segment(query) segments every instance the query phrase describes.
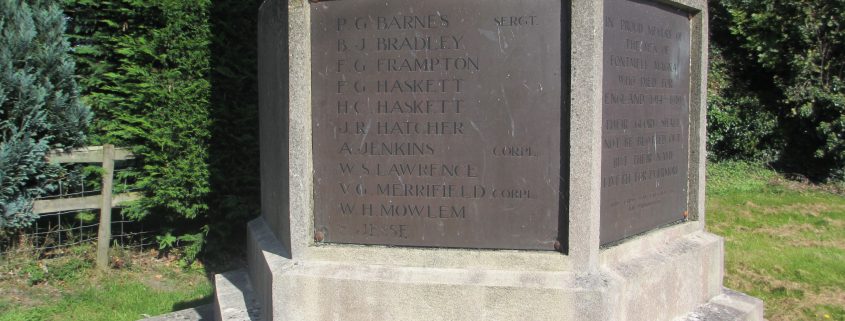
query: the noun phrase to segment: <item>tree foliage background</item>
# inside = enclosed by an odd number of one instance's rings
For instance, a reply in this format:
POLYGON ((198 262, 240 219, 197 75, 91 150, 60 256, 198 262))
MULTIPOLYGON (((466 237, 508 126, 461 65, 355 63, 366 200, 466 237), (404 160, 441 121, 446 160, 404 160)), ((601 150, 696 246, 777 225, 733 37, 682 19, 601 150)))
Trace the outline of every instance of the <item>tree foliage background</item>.
POLYGON ((65 22, 60 4, 50 1, 0 0, 0 78, 0 228, 18 228, 28 226, 36 217, 32 212, 32 199, 41 195, 55 186, 51 182, 59 172, 57 167, 49 166, 45 160, 45 153, 51 148, 69 147, 83 144, 90 114, 88 109, 79 102, 77 85, 74 76, 74 64, 69 45, 64 36, 65 22))
POLYGON ((716 159, 753 159, 771 162, 782 170, 802 174, 816 180, 842 180, 845 176, 845 90, 843 80, 845 69, 845 16, 845 0, 711 0, 710 4, 711 24, 711 60, 708 126, 711 155, 716 159))

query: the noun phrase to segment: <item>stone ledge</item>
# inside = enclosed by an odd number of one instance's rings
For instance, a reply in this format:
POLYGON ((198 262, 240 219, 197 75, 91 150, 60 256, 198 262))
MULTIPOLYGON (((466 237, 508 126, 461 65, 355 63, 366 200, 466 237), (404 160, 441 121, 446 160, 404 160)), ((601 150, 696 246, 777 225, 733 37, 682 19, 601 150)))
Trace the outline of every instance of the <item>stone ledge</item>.
POLYGON ((354 320, 390 319, 419 320, 519 320, 521 315, 533 315, 535 320, 583 320, 586 315, 591 320, 669 320, 692 311, 712 298, 721 294, 722 238, 700 231, 637 248, 631 253, 607 260, 598 273, 588 274, 571 271, 526 271, 518 269, 441 268, 375 264, 361 264, 356 262, 291 259, 260 218, 249 224, 249 239, 250 275, 262 306, 265 319, 299 319, 354 320), (383 302, 399 302, 403 304, 384 305, 383 302))
POLYGON ((254 298, 254 294, 250 282, 248 273, 244 270, 236 270, 221 274, 215 275, 215 320, 220 321, 232 320, 233 321, 260 321, 260 307, 254 298))
POLYGON ((699 231, 667 242, 655 243, 653 247, 637 247, 622 260, 610 260, 602 267, 622 278, 620 292, 622 304, 618 308, 628 321, 641 321, 670 320, 676 316, 685 314, 722 293, 722 238, 708 233, 699 231))
POLYGON ((760 300, 749 296, 739 292, 724 288, 723 293, 715 297, 705 304, 700 306, 690 313, 682 317, 676 319, 673 321, 764 321, 764 303, 760 300))
POLYGON ((617 304, 614 288, 618 288, 617 278, 599 273, 587 275, 561 271, 534 271, 439 268, 387 265, 370 265, 345 262, 291 260, 267 227, 258 219, 249 224, 249 268, 265 320, 517 320, 522 320, 529 315, 534 320, 616 320, 615 312, 608 308, 617 304))

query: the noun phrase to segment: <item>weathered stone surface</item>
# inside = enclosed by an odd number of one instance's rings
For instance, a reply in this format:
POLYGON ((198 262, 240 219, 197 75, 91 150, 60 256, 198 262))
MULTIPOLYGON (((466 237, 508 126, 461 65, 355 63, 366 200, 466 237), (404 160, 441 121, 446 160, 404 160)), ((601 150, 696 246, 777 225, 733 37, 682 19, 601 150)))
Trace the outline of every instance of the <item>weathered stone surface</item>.
MULTIPOLYGON (((696 309, 705 302, 724 302, 721 298, 722 238, 696 230, 694 225, 682 225, 663 230, 626 242, 627 246, 602 252, 602 267, 598 273, 578 273, 571 271, 516 270, 505 264, 496 268, 448 268, 367 264, 341 261, 303 261, 292 259, 279 248, 267 226, 258 219, 250 224, 250 269, 265 271, 253 274, 253 278, 267 296, 263 318, 269 320, 502 320, 539 320, 673 320, 696 309)), ((744 311, 745 320, 763 320, 744 311)), ((381 248, 388 254, 391 248, 381 248)))
POLYGON ((727 289, 723 289, 723 293, 711 299, 708 303, 704 304, 697 308, 692 312, 682 317, 676 319, 673 321, 757 321, 764 320, 763 315, 764 303, 760 300, 749 296, 745 294, 727 289))
POLYGON ((248 274, 246 270, 234 270, 226 273, 215 275, 215 321, 260 321, 261 307, 256 299, 248 274))
MULTIPOLYGON (((618 320, 613 308, 619 281, 608 273, 580 274, 569 271, 519 271, 507 268, 507 261, 499 269, 471 268, 448 268, 362 264, 338 261, 304 261, 287 258, 288 254, 281 251, 269 230, 260 218, 250 224, 250 269, 258 272, 252 275, 258 293, 265 293, 266 297, 263 301, 263 320, 523 320, 527 315, 536 320, 618 320)), ((381 248, 384 253, 391 253, 391 248, 381 248)), ((429 251, 429 255, 437 255, 436 251, 429 251)))

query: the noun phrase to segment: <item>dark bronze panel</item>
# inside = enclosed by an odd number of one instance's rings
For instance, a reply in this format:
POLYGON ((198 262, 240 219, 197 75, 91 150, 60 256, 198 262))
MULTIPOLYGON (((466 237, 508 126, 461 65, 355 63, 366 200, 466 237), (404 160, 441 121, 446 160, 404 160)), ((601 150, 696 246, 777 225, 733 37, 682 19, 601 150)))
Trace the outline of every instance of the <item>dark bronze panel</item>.
POLYGON ((316 236, 322 242, 434 247, 553 250, 558 233, 560 198, 561 66, 561 0, 340 0, 312 3, 312 89, 316 236))
POLYGON ((602 244, 608 244, 685 218, 687 209, 690 76, 690 21, 686 12, 652 2, 624 0, 605 0, 603 84, 603 103, 601 216, 600 239, 602 244))

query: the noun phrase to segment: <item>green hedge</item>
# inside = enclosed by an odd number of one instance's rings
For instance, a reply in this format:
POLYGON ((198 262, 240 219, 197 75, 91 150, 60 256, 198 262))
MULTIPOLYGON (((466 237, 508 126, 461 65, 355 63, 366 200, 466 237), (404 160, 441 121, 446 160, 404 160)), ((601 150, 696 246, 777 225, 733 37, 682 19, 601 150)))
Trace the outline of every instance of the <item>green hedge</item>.
POLYGON ((138 186, 146 194, 143 199, 126 210, 135 220, 152 216, 170 228, 163 233, 165 245, 173 245, 173 236, 189 245, 187 255, 190 260, 204 247, 205 242, 235 237, 247 219, 256 215, 258 207, 257 99, 255 75, 255 30, 258 1, 119 0, 115 1, 83 0, 65 0, 65 7, 70 19, 70 32, 78 62, 84 99, 96 114, 93 126, 91 144, 109 143, 131 147, 140 158, 141 165, 134 173, 138 186))

